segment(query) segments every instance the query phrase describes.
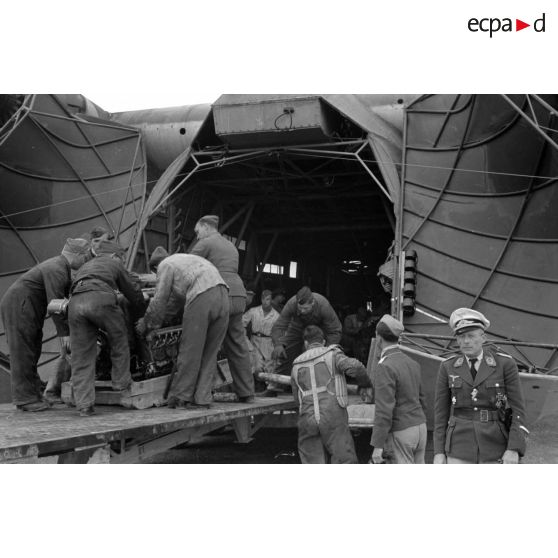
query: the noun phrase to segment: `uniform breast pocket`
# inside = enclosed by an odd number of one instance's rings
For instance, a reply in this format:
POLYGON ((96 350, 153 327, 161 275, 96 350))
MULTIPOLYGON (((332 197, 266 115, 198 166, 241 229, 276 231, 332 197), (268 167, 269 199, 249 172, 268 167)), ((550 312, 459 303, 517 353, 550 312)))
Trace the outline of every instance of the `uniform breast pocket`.
POLYGON ((463 404, 463 398, 461 394, 463 386, 463 379, 459 376, 451 376, 451 374, 448 378, 448 384, 450 392, 452 405, 463 404))
POLYGON ((489 399, 492 404, 496 405, 499 400, 503 400, 505 393, 505 387, 503 378, 489 378, 484 383, 487 393, 489 399))
POLYGON ((459 376, 455 377, 449 377, 448 379, 450 388, 462 388, 463 384, 463 379, 459 376))

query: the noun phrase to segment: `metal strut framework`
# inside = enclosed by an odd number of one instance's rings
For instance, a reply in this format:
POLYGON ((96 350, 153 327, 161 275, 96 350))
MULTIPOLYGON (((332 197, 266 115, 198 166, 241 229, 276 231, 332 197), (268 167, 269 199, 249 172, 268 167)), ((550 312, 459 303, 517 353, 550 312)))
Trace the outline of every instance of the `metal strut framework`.
POLYGON ((508 343, 515 357, 529 367, 536 366, 543 371, 556 365, 557 347, 553 345, 556 313, 555 294, 558 283, 556 260, 552 255, 552 247, 558 243, 557 229, 553 221, 554 187, 558 179, 555 161, 558 138, 556 99, 534 95, 507 95, 437 96, 422 96, 407 109, 405 122, 402 178, 397 238, 399 250, 414 248, 420 256, 417 309, 421 315, 406 320, 409 330, 445 350, 449 348, 448 340, 436 335, 452 311, 461 306, 476 308, 490 315, 493 335, 508 343))

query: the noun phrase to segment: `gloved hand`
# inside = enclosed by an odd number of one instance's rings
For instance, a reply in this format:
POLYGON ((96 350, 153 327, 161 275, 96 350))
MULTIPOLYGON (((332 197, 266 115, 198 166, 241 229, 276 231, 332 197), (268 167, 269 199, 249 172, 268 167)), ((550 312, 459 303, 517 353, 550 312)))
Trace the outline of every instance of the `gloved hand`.
POLYGON ((71 352, 70 336, 64 336, 64 337, 60 337, 61 347, 62 345, 62 350, 66 352, 67 354, 71 352))
POLYGON ((287 359, 287 355, 284 346, 280 345, 274 347, 271 357, 272 359, 276 361, 280 359, 284 359, 283 360, 287 359))

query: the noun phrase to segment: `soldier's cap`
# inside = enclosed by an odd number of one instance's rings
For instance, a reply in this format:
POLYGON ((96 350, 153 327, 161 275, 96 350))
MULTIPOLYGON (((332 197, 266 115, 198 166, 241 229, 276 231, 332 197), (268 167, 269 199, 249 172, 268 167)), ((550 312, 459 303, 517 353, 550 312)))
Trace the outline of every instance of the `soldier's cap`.
POLYGON ((219 222, 219 217, 216 215, 206 215, 201 217, 198 221, 198 223, 201 223, 206 224, 216 229, 218 228, 219 222))
POLYGON ((113 240, 114 236, 109 230, 104 227, 100 226, 95 226, 90 232, 91 239, 94 239, 99 238, 106 234, 107 235, 109 240, 113 240))
POLYGON ((297 303, 303 305, 311 303, 313 300, 313 295, 311 290, 308 286, 304 286, 297 292, 296 297, 296 299, 297 303))
POLYGON ((452 312, 449 321, 450 328, 453 330, 456 335, 475 329, 479 329, 486 330, 490 325, 490 321, 481 313, 475 310, 467 308, 460 308, 452 312))
POLYGON ((86 239, 78 238, 68 238, 62 250, 62 253, 71 254, 87 254, 90 249, 90 243, 86 239))
POLYGON ((150 268, 153 268, 159 265, 163 260, 169 256, 168 252, 165 248, 161 246, 157 246, 152 253, 148 263, 150 268))
POLYGON ((124 255, 125 251, 120 245, 115 242, 107 240, 102 240, 102 241, 95 243, 94 250, 96 255, 110 255, 115 254, 121 257, 124 255))
POLYGON ((394 264, 393 260, 389 260, 391 261, 386 262, 380 266, 378 272, 377 276, 383 276, 389 279, 393 280, 394 274, 394 264))
POLYGON ((404 330, 404 325, 398 320, 388 314, 384 314, 377 324, 376 327, 376 333, 382 336, 386 334, 390 334, 398 338, 404 330))

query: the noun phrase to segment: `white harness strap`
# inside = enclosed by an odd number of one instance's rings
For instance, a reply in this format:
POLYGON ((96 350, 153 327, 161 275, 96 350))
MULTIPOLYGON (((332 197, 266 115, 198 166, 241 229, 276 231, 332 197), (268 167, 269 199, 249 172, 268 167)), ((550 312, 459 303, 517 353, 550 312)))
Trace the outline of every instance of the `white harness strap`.
POLYGON ((299 412, 302 412, 302 406, 303 398, 312 396, 313 404, 313 409, 315 420, 319 425, 320 419, 320 414, 318 394, 329 391, 327 385, 318 387, 316 379, 315 366, 320 363, 324 363, 330 375, 334 378, 335 388, 335 393, 338 403, 342 408, 346 408, 347 404, 347 393, 346 382, 344 376, 340 374, 335 374, 333 368, 333 359, 334 353, 332 348, 321 348, 318 350, 312 349, 300 356, 295 360, 291 375, 296 385, 299 392, 299 412), (310 380, 311 388, 307 390, 303 390, 298 381, 298 373, 301 368, 308 368, 310 380))
MULTIPOLYGON (((316 384, 315 367, 313 364, 309 364, 309 369, 311 386, 311 390, 313 401, 313 405, 315 420, 318 425, 320 421, 320 415, 318 393, 317 391, 318 389, 316 384)), ((326 389, 324 385, 324 389, 326 389)))

